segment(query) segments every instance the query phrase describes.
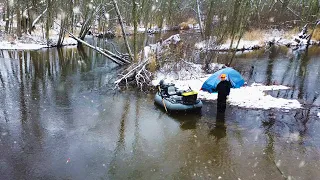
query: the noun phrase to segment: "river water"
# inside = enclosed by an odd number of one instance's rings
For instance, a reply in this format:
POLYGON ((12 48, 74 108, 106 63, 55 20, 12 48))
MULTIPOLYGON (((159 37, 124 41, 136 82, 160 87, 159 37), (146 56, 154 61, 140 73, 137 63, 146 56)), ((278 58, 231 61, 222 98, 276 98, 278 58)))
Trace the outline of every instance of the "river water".
POLYGON ((243 74, 249 85, 254 82, 266 84, 282 84, 292 87, 288 90, 269 92, 273 97, 298 99, 303 105, 303 109, 293 110, 270 109, 272 110, 250 109, 228 106, 225 115, 216 114, 216 102, 205 102, 201 114, 168 114, 154 105, 152 94, 129 90, 122 92, 115 91, 112 83, 120 71, 117 65, 86 48, 80 49, 70 47, 61 49, 46 49, 35 51, 0 51, 0 179, 287 179, 318 179, 320 164, 320 117, 316 117, 320 109, 319 91, 320 48, 315 47, 306 52, 293 52, 285 48, 274 48, 243 54, 239 53, 234 61, 233 66, 243 74))

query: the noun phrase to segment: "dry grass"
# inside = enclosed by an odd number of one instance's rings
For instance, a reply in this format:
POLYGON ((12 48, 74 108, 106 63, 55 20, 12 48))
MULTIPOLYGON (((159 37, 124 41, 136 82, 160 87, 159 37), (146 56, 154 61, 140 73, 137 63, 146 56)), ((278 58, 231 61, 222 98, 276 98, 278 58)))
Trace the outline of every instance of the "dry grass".
POLYGON ((189 24, 193 25, 197 23, 197 22, 194 18, 190 18, 186 21, 188 22, 183 22, 179 24, 180 29, 182 30, 186 30, 190 29, 189 24))
MULTIPOLYGON (((312 38, 314 40, 319 41, 320 39, 320 28, 316 28, 313 33, 312 38)), ((310 34, 312 31, 313 30, 310 30, 310 34)))
POLYGON ((115 31, 115 36, 119 37, 122 36, 122 32, 121 27, 120 25, 117 25, 115 31))
POLYGON ((186 30, 190 29, 189 24, 187 22, 183 22, 179 24, 180 29, 182 30, 186 30))
POLYGON ((300 28, 296 27, 290 30, 285 32, 284 37, 286 39, 292 39, 292 37, 298 34, 300 30, 298 29, 300 28))
POLYGON ((259 40, 263 41, 264 36, 265 32, 264 30, 258 29, 253 29, 255 30, 251 30, 244 33, 243 38, 244 40, 248 40, 252 41, 255 40, 259 40))
POLYGON ((191 24, 197 24, 198 23, 197 20, 196 20, 193 18, 189 18, 186 23, 191 24))
POLYGON ((157 69, 157 64, 156 60, 155 55, 150 55, 149 59, 150 57, 150 63, 148 64, 148 68, 150 72, 155 72, 157 69))

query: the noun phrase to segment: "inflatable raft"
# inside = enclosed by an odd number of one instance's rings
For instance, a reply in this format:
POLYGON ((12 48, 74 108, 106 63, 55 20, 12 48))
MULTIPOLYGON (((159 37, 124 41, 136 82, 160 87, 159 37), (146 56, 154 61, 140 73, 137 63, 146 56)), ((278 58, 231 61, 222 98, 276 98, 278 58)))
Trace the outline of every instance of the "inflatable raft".
POLYGON ((197 99, 197 92, 191 90, 187 91, 177 91, 177 87, 176 89, 172 84, 170 85, 160 85, 159 90, 155 95, 155 96, 154 100, 156 104, 170 111, 197 111, 201 110, 203 104, 201 100, 197 99))

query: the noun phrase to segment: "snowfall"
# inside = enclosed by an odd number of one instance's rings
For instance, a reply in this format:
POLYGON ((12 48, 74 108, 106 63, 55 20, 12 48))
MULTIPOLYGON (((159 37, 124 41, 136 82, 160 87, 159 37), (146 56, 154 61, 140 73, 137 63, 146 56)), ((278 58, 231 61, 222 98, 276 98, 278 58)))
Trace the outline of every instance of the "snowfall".
MULTIPOLYGON (((289 89, 289 87, 278 85, 267 86, 262 84, 255 83, 236 89, 232 89, 228 98, 228 103, 232 105, 246 108, 269 109, 276 108, 288 110, 289 109, 298 109, 303 107, 296 99, 290 99, 276 98, 266 94, 266 91, 273 91, 289 89)), ((186 90, 190 88, 198 91, 198 98, 205 100, 217 100, 217 93, 210 93, 200 90, 202 85, 210 75, 204 73, 200 65, 189 63, 186 62, 187 68, 183 68, 177 72, 165 72, 160 70, 156 75, 154 80, 152 81, 152 85, 157 85, 162 78, 168 83, 174 83, 180 90, 186 90)), ((43 38, 42 39, 39 32, 34 35, 25 35, 22 39, 18 40, 17 39, 5 40, 0 41, 0 49, 7 50, 35 50, 48 47, 43 38)), ((257 41, 241 41, 239 46, 253 46, 262 43, 257 41)), ((77 44, 76 40, 69 37, 64 38, 64 45, 72 45, 77 44)), ((57 41, 58 27, 55 30, 51 39, 51 44, 53 44, 57 41)), ((282 35, 282 33, 273 31, 273 35, 267 37, 275 37, 278 39, 282 39, 277 37, 282 35)), ((204 41, 199 43, 195 44, 195 48, 202 48, 204 45, 204 41)), ((219 69, 223 68, 221 64, 210 64, 219 69)), ((220 48, 225 49, 228 45, 222 45, 220 48)), ((320 118, 320 112, 316 115, 320 118)))
MULTIPOLYGON (((236 89, 231 89, 227 102, 231 105, 247 108, 262 109, 271 109, 276 108, 284 110, 295 109, 303 108, 302 107, 298 100, 292 99, 287 99, 272 97, 271 95, 267 95, 265 91, 272 91, 285 90, 290 88, 282 85, 275 85, 269 86, 257 83, 253 83, 236 89)), ((198 91, 198 98, 204 100, 212 101, 217 99, 217 93, 209 93, 205 91, 200 90, 202 85, 208 78, 212 74, 205 74, 202 69, 201 65, 189 63, 187 67, 182 68, 179 72, 166 72, 165 70, 161 70, 156 74, 155 78, 151 84, 155 86, 159 84, 159 81, 163 79, 167 83, 173 83, 180 90, 187 90, 190 88, 193 90, 198 91)), ((224 65, 218 64, 211 64, 210 67, 214 66, 220 69, 224 65)), ((319 118, 320 117, 320 113, 318 113, 319 118)))

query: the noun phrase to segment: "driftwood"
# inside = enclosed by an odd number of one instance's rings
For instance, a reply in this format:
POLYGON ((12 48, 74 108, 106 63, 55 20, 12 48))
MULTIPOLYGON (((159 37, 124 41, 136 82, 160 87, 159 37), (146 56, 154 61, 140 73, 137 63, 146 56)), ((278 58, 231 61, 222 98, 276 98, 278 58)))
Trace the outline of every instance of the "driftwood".
POLYGON ((57 25, 58 25, 65 31, 73 38, 79 42, 89 47, 110 59, 111 60, 119 65, 122 65, 130 63, 130 61, 111 52, 106 50, 99 47, 97 47, 93 46, 77 37, 70 32, 64 28, 58 23, 54 21, 57 25))
POLYGON ((140 52, 140 59, 142 59, 142 61, 133 64, 123 71, 123 73, 119 75, 119 79, 115 81, 115 88, 119 87, 123 85, 127 86, 131 83, 136 85, 142 89, 145 86, 143 85, 147 85, 151 82, 153 74, 147 69, 148 64, 151 62, 152 57, 157 56, 162 56, 160 55, 170 48, 170 44, 176 44, 181 41, 180 40, 180 35, 176 34, 161 42, 162 43, 158 42, 157 44, 153 44, 146 46, 142 52, 140 52), (143 52, 144 54, 141 53, 143 52))
POLYGON ((226 49, 208 49, 208 51, 221 52, 227 52, 242 51, 248 51, 261 49, 263 46, 255 45, 254 46, 246 47, 238 48, 228 49, 230 48, 226 49))

